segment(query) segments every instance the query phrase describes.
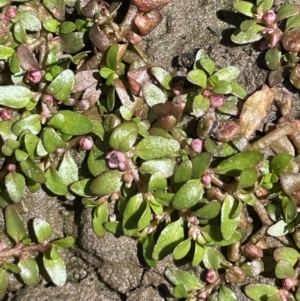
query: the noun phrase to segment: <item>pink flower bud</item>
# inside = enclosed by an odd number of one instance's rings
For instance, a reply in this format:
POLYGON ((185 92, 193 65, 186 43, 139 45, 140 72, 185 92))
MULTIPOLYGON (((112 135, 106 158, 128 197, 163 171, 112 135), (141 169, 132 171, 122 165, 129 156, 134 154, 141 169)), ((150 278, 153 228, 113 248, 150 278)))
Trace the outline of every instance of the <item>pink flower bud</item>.
POLYGON ((212 178, 210 174, 209 173, 205 173, 202 177, 201 182, 205 185, 210 185, 211 183, 212 178))
POLYGON ((16 165, 14 164, 8 164, 6 168, 8 172, 15 172, 16 168, 16 165))
POLYGON ((4 110, 2 111, 1 112, 1 116, 2 120, 6 121, 10 120, 12 116, 12 112, 9 110, 4 110))
POLYGON ((270 10, 266 12, 263 16, 263 21, 268 25, 273 25, 275 23, 276 19, 276 15, 274 11, 270 10))
POLYGON ((209 283, 214 283, 219 277, 219 275, 215 270, 211 269, 207 271, 206 276, 206 281, 209 283))
POLYGON ((130 172, 126 172, 123 176, 123 181, 128 184, 131 184, 133 180, 133 176, 130 172))
POLYGON ((55 151, 56 154, 61 154, 66 150, 63 148, 57 148, 55 151))
POLYGON ((285 289, 289 290, 292 289, 292 291, 297 283, 297 280, 294 278, 288 277, 290 278, 287 278, 282 281, 282 285, 285 289))
POLYGON ((189 217, 188 218, 188 222, 192 224, 198 224, 198 218, 195 216, 191 216, 189 217))
POLYGON ((175 95, 180 95, 182 93, 183 89, 183 87, 181 83, 174 83, 172 87, 172 90, 175 95))
POLYGON ((269 36, 269 42, 268 46, 271 48, 273 48, 277 45, 280 40, 282 35, 280 31, 278 30, 274 30, 274 32, 270 33, 269 36))
POLYGON ((194 139, 191 143, 191 145, 190 143, 192 149, 197 153, 201 153, 203 146, 203 141, 200 139, 194 139))
POLYGON ((203 96, 208 98, 209 96, 210 98, 211 92, 211 91, 207 89, 203 90, 202 94, 203 96))
POLYGON ((44 94, 46 95, 43 95, 43 102, 48 103, 52 103, 53 101, 53 96, 48 94, 44 94))
POLYGON ((287 290, 285 289, 280 289, 278 293, 277 292, 277 296, 283 301, 287 301, 288 300, 288 296, 289 294, 287 290))
POLYGON ((35 68, 30 69, 32 70, 27 71, 26 75, 26 79, 28 82, 35 83, 39 83, 42 78, 42 74, 41 74, 40 70, 39 70, 35 68))
POLYGON ((125 154, 119 151, 115 150, 114 150, 110 152, 106 155, 106 157, 109 168, 115 169, 118 168, 122 171, 126 170, 126 169, 128 165, 128 160, 125 154))
POLYGON ((17 8, 15 6, 11 6, 11 8, 10 6, 6 12, 6 16, 11 19, 11 18, 15 18, 17 14, 17 8))
POLYGON ((224 100, 225 98, 223 94, 216 94, 212 93, 210 96, 210 100, 212 108, 213 107, 219 107, 223 105, 224 104, 224 100))
POLYGON ((205 291, 201 291, 197 296, 199 300, 206 300, 208 296, 208 293, 205 291))
POLYGON ((89 136, 87 137, 82 137, 79 141, 79 145, 82 149, 86 151, 91 149, 93 147, 94 143, 93 139, 89 136))

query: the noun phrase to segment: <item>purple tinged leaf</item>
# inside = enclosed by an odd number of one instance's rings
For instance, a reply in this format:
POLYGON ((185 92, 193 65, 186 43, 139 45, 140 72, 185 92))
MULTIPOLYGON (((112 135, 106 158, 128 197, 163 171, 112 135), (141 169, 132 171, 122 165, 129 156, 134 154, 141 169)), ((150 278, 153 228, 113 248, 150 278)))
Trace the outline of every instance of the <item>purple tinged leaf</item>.
POLYGON ((26 45, 22 44, 20 44, 17 49, 16 55, 21 67, 26 71, 28 71, 34 68, 37 69, 39 68, 39 65, 37 60, 35 56, 32 51, 26 45))

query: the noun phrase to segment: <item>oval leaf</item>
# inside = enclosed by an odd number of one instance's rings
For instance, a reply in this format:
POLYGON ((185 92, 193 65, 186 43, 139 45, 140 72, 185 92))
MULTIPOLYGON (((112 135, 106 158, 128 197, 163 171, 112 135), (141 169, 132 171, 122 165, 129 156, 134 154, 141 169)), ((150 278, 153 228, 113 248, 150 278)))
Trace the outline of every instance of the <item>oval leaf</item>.
POLYGON ((19 267, 21 271, 19 275, 26 285, 36 285, 39 281, 39 270, 38 265, 36 261, 32 259, 20 259, 18 263, 18 267, 19 267))
POLYGON ((52 229, 50 225, 44 220, 39 218, 35 218, 33 221, 33 227, 35 235, 39 243, 41 243, 45 241, 50 237, 52 233, 52 229))
POLYGON ((114 192, 119 189, 123 183, 121 179, 123 174, 120 171, 116 170, 109 170, 102 173, 94 179, 94 180, 91 185, 91 190, 93 194, 98 195, 105 195, 110 194, 114 192))

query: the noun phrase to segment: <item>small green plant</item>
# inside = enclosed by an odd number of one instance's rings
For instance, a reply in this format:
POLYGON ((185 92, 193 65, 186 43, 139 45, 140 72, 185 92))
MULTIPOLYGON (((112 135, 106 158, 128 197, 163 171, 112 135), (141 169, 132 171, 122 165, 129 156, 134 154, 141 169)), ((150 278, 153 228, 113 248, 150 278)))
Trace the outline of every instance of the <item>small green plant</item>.
POLYGON ((5 212, 5 232, 1 232, 0 251, 0 297, 1 301, 5 297, 8 286, 8 272, 18 275, 23 282, 28 285, 36 285, 40 280, 39 264, 42 262, 43 267, 51 281, 58 286, 64 285, 66 278, 66 267, 62 258, 58 251, 59 248, 69 248, 74 242, 73 237, 69 237, 48 241, 52 234, 52 228, 47 222, 39 218, 34 219, 32 222, 34 237, 28 236, 28 232, 18 212, 12 205, 6 207, 5 212), (42 261, 37 260, 40 254, 42 257, 42 261))
POLYGON ((261 50, 267 49, 265 55, 265 62, 267 66, 271 71, 269 78, 269 82, 271 86, 275 86, 282 81, 285 74, 289 75, 290 81, 296 88, 300 89, 299 80, 299 60, 300 18, 300 6, 295 4, 283 4, 276 13, 272 10, 273 2, 268 0, 265 1, 257 0, 256 5, 251 2, 245 1, 240 1, 234 4, 235 9, 249 18, 241 23, 239 28, 232 34, 231 39, 234 43, 240 44, 251 43, 264 39, 260 45, 261 50))

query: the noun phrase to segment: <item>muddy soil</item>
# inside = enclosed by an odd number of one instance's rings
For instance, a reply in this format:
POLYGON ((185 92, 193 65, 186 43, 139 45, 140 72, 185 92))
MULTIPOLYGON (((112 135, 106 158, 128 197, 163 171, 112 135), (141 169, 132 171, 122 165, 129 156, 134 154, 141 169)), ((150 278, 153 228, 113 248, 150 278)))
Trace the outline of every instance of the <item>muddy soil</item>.
MULTIPOLYGON (((124 237, 115 237, 108 232, 101 240, 93 232, 91 225, 91 211, 83 208, 80 199, 68 200, 58 199, 42 191, 33 194, 27 193, 24 199, 24 211, 21 216, 26 220, 36 217, 40 217, 48 221, 54 229, 54 237, 61 237, 65 235, 72 235, 76 240, 75 246, 63 252, 67 264, 68 280, 64 287, 55 287, 43 281, 35 287, 23 286, 11 276, 9 292, 5 301, 50 301, 54 300, 77 301, 151 301, 169 301, 174 300, 171 295, 172 287, 164 277, 165 268, 175 266, 170 256, 161 261, 157 268, 149 268, 145 266, 140 254, 140 250, 134 240, 124 237)), ((234 0, 173 0, 163 9, 164 21, 143 41, 142 46, 152 62, 171 71, 183 71, 190 66, 196 49, 204 48, 216 62, 219 68, 233 65, 238 66, 241 70, 239 81, 246 89, 249 95, 266 83, 268 73, 257 46, 238 46, 233 44, 229 38, 235 27, 239 25, 243 17, 233 11, 234 0)), ((292 90, 294 100, 293 115, 299 118, 299 94, 292 90)), ((233 287, 240 301, 248 300, 238 286, 233 287)), ((251 279, 252 282, 261 282, 273 283, 273 279, 251 279)), ((298 4, 298 0, 292 1, 285 1, 275 0, 276 7, 286 2, 298 4)), ((276 108, 273 106, 269 116, 276 116, 276 108)), ((199 277, 201 272, 198 267, 193 270, 199 277)), ((0 214, 0 228, 3 228, 3 218, 0 214)), ((78 158, 82 157, 83 153, 77 153, 78 158)), ((189 265, 181 267, 191 270, 189 265)), ((246 283, 251 283, 249 278, 246 283)))

